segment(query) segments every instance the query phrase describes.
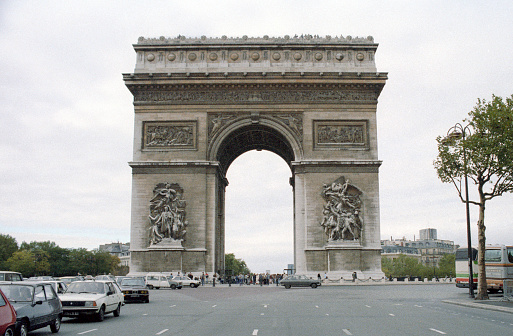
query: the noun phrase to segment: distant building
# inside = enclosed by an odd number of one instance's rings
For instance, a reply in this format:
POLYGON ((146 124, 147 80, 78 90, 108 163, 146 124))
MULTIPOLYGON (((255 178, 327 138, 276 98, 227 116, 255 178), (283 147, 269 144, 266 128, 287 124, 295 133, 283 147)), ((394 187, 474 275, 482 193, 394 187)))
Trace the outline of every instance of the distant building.
POLYGON ((416 258, 417 260, 421 261, 421 255, 417 248, 403 246, 397 245, 388 245, 386 246, 382 246, 382 256, 390 259, 393 260, 397 258, 401 255, 403 255, 416 258))
POLYGON ((433 228, 426 228, 428 229, 423 229, 419 231, 419 236, 420 240, 436 240, 437 238, 437 230, 433 228))
POLYGON ((454 254, 459 245, 455 245, 453 241, 437 239, 437 230, 432 228, 428 228, 419 231, 420 240, 408 240, 404 237, 401 239, 392 240, 381 240, 382 256, 388 257, 393 259, 401 254, 412 256, 418 258, 424 265, 433 266, 437 266, 440 260, 444 254, 454 254))
POLYGON ((100 245, 99 248, 100 251, 105 251, 113 255, 117 256, 120 260, 120 266, 125 266, 129 267, 130 263, 130 243, 126 243, 126 244, 118 242, 116 243, 115 243, 100 245))

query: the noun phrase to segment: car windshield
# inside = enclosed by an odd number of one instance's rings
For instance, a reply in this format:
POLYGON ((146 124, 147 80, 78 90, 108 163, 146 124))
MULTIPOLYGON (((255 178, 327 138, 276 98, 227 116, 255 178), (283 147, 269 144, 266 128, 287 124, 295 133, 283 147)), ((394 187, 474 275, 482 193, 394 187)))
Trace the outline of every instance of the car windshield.
POLYGON ((34 289, 32 286, 16 285, 1 285, 0 288, 4 293, 7 298, 12 302, 32 302, 32 300, 34 289))
POLYGON ((121 285, 122 286, 145 286, 145 284, 144 280, 140 279, 133 278, 133 279, 130 278, 126 278, 122 280, 121 285))
POLYGON ((98 293, 102 294, 105 293, 105 287, 103 283, 101 282, 74 282, 69 285, 69 286, 66 292, 67 293, 98 293))

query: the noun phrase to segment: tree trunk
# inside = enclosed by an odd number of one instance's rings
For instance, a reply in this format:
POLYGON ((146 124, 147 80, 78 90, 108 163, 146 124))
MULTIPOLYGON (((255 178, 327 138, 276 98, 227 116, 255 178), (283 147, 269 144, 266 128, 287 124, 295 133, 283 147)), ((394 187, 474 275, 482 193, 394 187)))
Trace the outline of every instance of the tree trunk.
POLYGON ((487 289, 486 271, 485 264, 485 255, 486 239, 485 232, 486 228, 484 224, 485 202, 484 197, 483 197, 479 206, 479 219, 477 224, 478 226, 478 282, 476 300, 485 300, 489 299, 487 289))

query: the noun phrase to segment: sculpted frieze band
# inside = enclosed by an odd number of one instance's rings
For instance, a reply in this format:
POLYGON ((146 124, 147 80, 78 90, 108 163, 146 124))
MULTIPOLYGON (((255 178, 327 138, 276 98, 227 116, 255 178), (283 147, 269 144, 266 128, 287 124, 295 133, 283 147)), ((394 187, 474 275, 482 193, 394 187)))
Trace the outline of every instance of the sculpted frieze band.
POLYGON ((235 91, 223 90, 193 91, 141 90, 134 90, 134 103, 144 103, 189 104, 206 103, 210 104, 249 103, 257 103, 261 102, 276 103, 342 103, 350 101, 355 102, 376 102, 378 95, 377 91, 363 90, 338 90, 334 89, 324 90, 310 90, 292 89, 290 90, 239 90, 235 91))

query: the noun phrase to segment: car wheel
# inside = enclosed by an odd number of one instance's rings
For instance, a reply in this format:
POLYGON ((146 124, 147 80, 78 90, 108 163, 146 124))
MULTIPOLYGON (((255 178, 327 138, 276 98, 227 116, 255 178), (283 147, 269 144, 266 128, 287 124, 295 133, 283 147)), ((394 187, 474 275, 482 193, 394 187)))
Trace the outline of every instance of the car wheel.
POLYGON ((5 336, 14 336, 14 327, 8 327, 5 332, 4 335, 5 336))
POLYGON ((317 284, 313 283, 311 284, 311 288, 317 288, 317 284))
POLYGON ((171 289, 175 290, 177 287, 177 286, 173 284, 172 286, 171 284, 171 289))
POLYGON ((285 287, 286 289, 290 289, 291 287, 291 285, 290 284, 286 284, 285 287))
POLYGON ((22 321, 18 329, 18 333, 16 333, 20 336, 27 336, 28 334, 28 323, 26 321, 22 321))
POLYGON ((191 283, 190 286, 192 288, 196 288, 196 285, 193 283, 191 283))
POLYGON ((158 290, 160 288, 161 287, 156 287, 154 288, 158 290))
POLYGON ((119 317, 120 315, 121 304, 117 304, 119 305, 117 306, 116 310, 113 311, 113 315, 116 317, 119 317))
POLYGON ((50 324, 50 328, 53 334, 59 332, 61 325, 61 317, 60 315, 50 324))
POLYGON ((98 312, 96 316, 96 320, 100 322, 104 320, 105 314, 105 308, 103 305, 98 312))

